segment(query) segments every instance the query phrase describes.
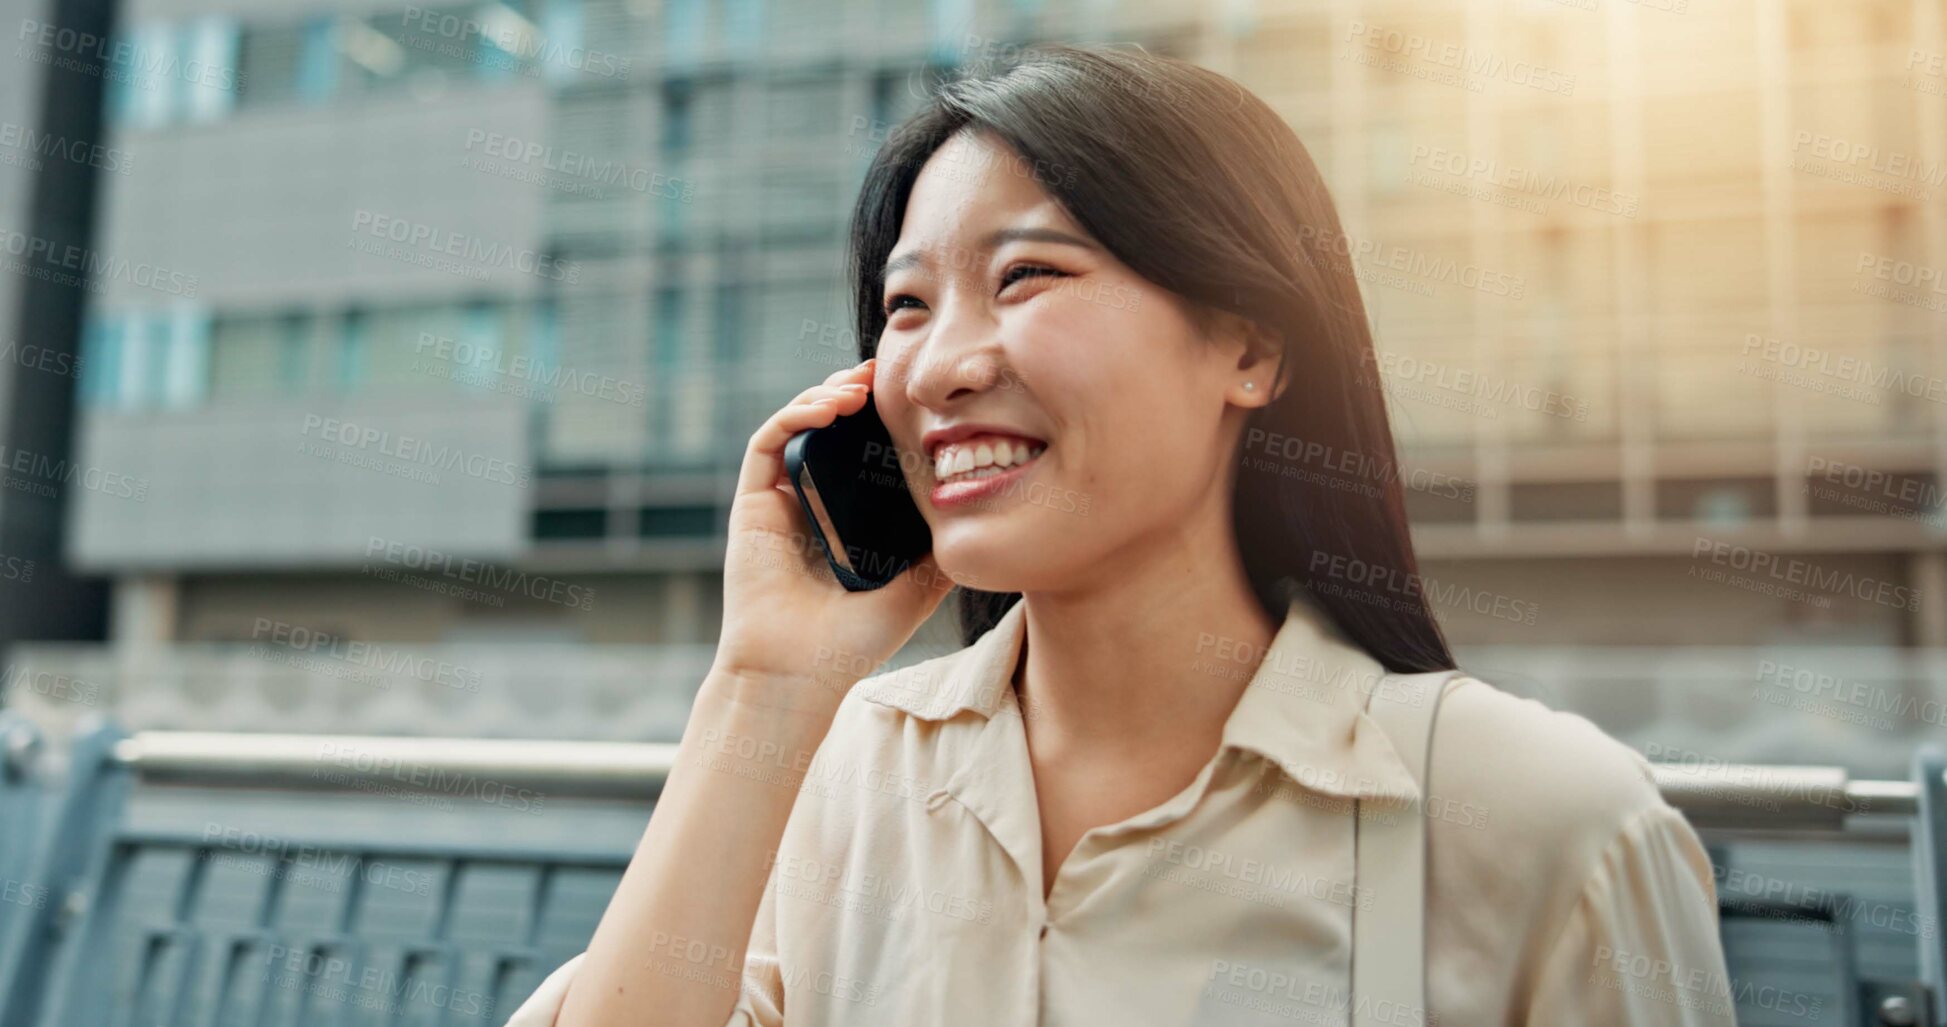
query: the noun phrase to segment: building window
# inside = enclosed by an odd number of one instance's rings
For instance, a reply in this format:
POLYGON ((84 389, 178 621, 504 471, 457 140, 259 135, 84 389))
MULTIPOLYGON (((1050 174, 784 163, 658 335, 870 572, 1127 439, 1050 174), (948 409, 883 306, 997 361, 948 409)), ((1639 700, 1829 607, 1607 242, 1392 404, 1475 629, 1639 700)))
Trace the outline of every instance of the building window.
POLYGON ((560 335, 560 322, 558 300, 550 296, 536 300, 530 311, 530 329, 528 343, 530 365, 538 374, 549 375, 559 365, 560 335))
POLYGON ((162 317, 166 330, 159 389, 154 398, 165 408, 182 409, 200 405, 206 398, 210 369, 210 318, 207 311, 190 304, 179 304, 162 317))
POLYGON ((335 383, 342 392, 354 391, 364 379, 369 359, 370 329, 368 316, 364 311, 355 309, 346 312, 340 325, 339 342, 335 372, 335 383))
POLYGON ((500 306, 481 300, 466 303, 463 310, 460 339, 461 345, 455 352, 459 358, 453 370, 460 379, 465 392, 474 393, 489 392, 489 377, 503 374, 511 365, 504 352, 503 312, 500 306))
POLYGON ((959 64, 965 55, 968 41, 975 28, 974 7, 973 0, 929 0, 927 5, 929 16, 929 33, 933 58, 944 63, 959 64))
POLYGON ((218 17, 203 17, 192 21, 181 28, 181 52, 185 60, 175 74, 180 86, 180 119, 192 122, 213 121, 229 114, 234 107, 240 82, 238 71, 239 30, 235 20, 218 17))
POLYGON ((287 393, 296 393, 303 390, 308 379, 308 361, 311 320, 305 314, 293 312, 279 319, 277 340, 278 354, 277 380, 281 390, 287 393))
POLYGON ((327 16, 314 16, 302 26, 296 65, 295 93, 298 99, 308 103, 321 103, 333 95, 338 87, 340 51, 338 19, 327 16))
POLYGON ((767 19, 764 0, 726 0, 724 15, 724 31, 727 49, 733 56, 747 59, 757 57, 763 43, 763 29, 767 19))
POLYGON ((104 70, 115 84, 110 103, 111 117, 120 124, 135 129, 159 128, 167 124, 173 104, 174 79, 165 69, 182 67, 183 55, 178 52, 178 34, 170 24, 153 23, 133 27, 121 42, 127 45, 112 47, 104 70))
POLYGON ((548 0, 543 13, 542 33, 547 42, 547 61, 543 72, 550 81, 558 82, 574 78, 578 72, 573 55, 579 52, 584 53, 585 19, 582 0, 548 0))
POLYGON ((83 366, 80 388, 83 401, 88 406, 100 408, 114 406, 121 373, 122 356, 128 325, 126 316, 94 310, 90 312, 83 340, 83 366))
POLYGON ((468 9, 463 16, 476 21, 480 27, 478 33, 472 37, 474 74, 483 79, 502 80, 530 72, 538 59, 544 59, 552 52, 543 39, 542 29, 533 22, 530 5, 522 0, 497 0, 477 8, 468 9))
POLYGON ((645 538, 692 538, 713 536, 717 530, 717 509, 712 506, 644 507, 638 513, 638 534, 645 538))
POLYGON ((239 49, 243 75, 239 101, 241 107, 252 108, 284 102, 293 94, 301 52, 302 33, 284 27, 248 28, 242 35, 239 49))
POLYGON ((665 0, 663 7, 664 17, 665 63, 671 67, 695 64, 702 60, 705 37, 705 0, 665 0))

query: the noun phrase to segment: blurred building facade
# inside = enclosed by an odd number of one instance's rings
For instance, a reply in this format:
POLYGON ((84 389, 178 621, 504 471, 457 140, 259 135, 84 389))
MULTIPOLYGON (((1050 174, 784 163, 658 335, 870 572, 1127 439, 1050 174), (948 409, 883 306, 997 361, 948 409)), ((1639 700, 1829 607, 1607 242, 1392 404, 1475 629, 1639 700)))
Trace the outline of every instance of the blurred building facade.
MULTIPOLYGON (((1947 615, 1939 484, 1947 454, 1947 64, 1941 0, 1836 5, 1547 0, 1487 4, 900 0, 513 0, 475 5, 129 0, 107 116, 135 167, 103 178, 97 250, 132 263, 92 297, 75 449, 102 484, 75 492, 69 561, 114 581, 114 636, 107 647, 37 646, 17 661, 168 726, 285 725, 448 734, 674 735, 717 631, 725 508, 745 438, 798 389, 857 359, 842 277, 845 224, 864 164, 936 75, 1034 40, 1134 42, 1230 73, 1286 116, 1326 173, 1346 226, 1336 251, 1364 282, 1430 594, 1465 663, 1493 681, 1590 714, 1636 742, 1749 726, 1747 751, 1713 740, 1726 756, 1863 760, 1940 726, 1900 705, 1882 727, 1750 701, 1772 674, 1789 700, 1800 668, 1847 673, 1888 696, 1940 698, 1947 615)), ((943 621, 915 640, 916 652, 949 643, 943 621)))

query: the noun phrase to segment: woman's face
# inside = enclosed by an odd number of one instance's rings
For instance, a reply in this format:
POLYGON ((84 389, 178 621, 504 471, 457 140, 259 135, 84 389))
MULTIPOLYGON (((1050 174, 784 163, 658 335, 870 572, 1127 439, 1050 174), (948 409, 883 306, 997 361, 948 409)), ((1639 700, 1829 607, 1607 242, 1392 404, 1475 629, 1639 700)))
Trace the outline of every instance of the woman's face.
POLYGON ((1248 361, 1239 331, 1201 337, 1183 300, 1138 276, 1080 228, 1037 182, 1035 169, 991 135, 961 132, 937 150, 916 178, 880 296, 889 315, 878 349, 873 394, 932 535, 941 569, 963 585, 988 591, 1060 591, 1103 579, 1148 558, 1203 546, 1210 531, 1228 532, 1232 453, 1244 414, 1270 389, 1265 365, 1248 361))

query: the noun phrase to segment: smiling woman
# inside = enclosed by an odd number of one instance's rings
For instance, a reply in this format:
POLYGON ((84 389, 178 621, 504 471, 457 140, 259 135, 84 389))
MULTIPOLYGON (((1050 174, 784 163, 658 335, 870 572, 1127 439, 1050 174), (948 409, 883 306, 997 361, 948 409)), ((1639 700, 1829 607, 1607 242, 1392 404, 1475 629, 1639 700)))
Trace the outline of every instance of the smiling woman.
POLYGON ((1690 827, 1659 796, 1646 761, 1588 723, 1457 673, 1418 576, 1365 312, 1330 197, 1304 147, 1270 109, 1219 74, 1138 51, 1050 47, 948 85, 889 139, 867 173, 854 216, 852 262, 863 363, 803 392, 752 436, 731 517, 723 637, 650 826, 586 953, 555 972, 511 1020, 513 1027, 610 1024, 1244 1025, 1285 1019, 1354 1024, 1732 1024, 1709 862, 1690 827), (932 535, 933 550, 884 590, 846 593, 815 558, 779 559, 805 528, 779 473, 786 439, 875 404, 932 535), (959 585, 963 650, 865 680, 959 585))

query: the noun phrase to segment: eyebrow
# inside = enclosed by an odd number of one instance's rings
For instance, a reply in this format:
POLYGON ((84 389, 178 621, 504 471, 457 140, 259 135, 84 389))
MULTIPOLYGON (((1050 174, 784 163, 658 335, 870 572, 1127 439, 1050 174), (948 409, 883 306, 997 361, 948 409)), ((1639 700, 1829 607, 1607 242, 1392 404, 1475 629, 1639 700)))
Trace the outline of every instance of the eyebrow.
MULTIPOLYGON (((1099 246, 1089 240, 1057 229, 1041 228, 1007 228, 991 232, 979 241, 979 249, 991 250, 1011 241, 1045 242, 1069 245, 1093 251, 1099 250, 1099 246)), ((879 273, 879 281, 883 284, 894 272, 924 263, 923 251, 913 251, 889 260, 879 273)))

